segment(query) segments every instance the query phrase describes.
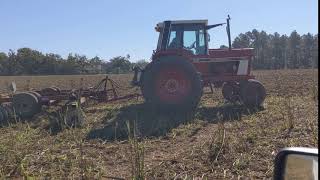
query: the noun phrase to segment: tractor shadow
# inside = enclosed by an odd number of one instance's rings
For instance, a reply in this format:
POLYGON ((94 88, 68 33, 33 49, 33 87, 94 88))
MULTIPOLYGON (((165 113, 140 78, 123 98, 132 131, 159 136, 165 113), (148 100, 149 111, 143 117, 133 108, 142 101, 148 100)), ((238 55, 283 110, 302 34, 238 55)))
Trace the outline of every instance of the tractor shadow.
POLYGON ((228 104, 216 107, 201 107, 193 111, 185 111, 176 109, 166 110, 153 108, 144 103, 142 104, 133 104, 121 108, 116 112, 110 112, 106 115, 103 127, 92 129, 87 135, 87 139, 100 139, 112 141, 117 140, 124 140, 134 136, 139 138, 148 137, 155 137, 164 136, 173 129, 181 125, 196 119, 202 120, 211 123, 216 123, 220 120, 229 121, 241 120, 241 117, 245 115, 249 115, 257 112, 263 110, 263 108, 257 109, 248 109, 240 105, 228 105, 228 104))
POLYGON ((197 109, 196 118, 202 120, 206 121, 210 123, 216 123, 220 121, 238 121, 242 120, 242 117, 245 116, 251 115, 264 110, 264 107, 249 108, 242 105, 236 104, 224 104, 219 106, 213 107, 204 107, 204 106, 197 109))

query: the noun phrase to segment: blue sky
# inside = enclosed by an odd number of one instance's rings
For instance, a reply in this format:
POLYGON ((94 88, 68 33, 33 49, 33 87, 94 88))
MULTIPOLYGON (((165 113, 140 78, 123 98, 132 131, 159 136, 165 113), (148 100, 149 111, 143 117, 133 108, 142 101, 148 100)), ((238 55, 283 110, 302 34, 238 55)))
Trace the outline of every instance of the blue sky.
MULTIPOLYGON (((16 50, 22 47, 29 47, 47 53, 52 52, 66 57, 70 52, 85 55, 90 58, 96 55, 104 59, 109 59, 116 56, 130 54, 132 61, 143 59, 149 59, 156 46, 158 34, 154 29, 155 24, 163 20, 190 19, 208 19, 210 24, 224 22, 227 15, 231 15, 231 36, 234 37, 240 33, 254 29, 264 30, 271 34, 276 31, 282 34, 289 34, 294 30, 301 34, 309 32, 315 35, 318 31, 318 0, 312 0, 228 0, 224 1, 204 0, 163 0, 159 1, 147 0, 126 1, 122 0, 41 0, 0 0, 0 52, 6 52, 10 49, 16 50)), ((210 47, 218 47, 222 44, 228 44, 224 26, 210 30, 211 38, 210 47)))

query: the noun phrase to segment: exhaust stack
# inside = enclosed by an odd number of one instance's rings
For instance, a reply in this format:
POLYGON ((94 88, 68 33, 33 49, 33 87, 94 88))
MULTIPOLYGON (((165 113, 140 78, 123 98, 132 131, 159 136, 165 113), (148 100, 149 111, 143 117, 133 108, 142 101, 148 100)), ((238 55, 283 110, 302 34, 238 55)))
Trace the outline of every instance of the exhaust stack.
POLYGON ((229 23, 230 19, 230 17, 228 14, 227 22, 226 31, 227 29, 228 40, 229 50, 231 50, 231 42, 230 27, 230 21, 229 23))

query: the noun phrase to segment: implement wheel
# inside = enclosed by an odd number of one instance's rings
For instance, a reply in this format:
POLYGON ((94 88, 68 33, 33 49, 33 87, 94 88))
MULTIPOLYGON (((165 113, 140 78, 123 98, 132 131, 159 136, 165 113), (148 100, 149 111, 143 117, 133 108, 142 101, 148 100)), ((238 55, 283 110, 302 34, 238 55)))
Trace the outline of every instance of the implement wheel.
POLYGON ((41 108, 41 106, 38 99, 34 94, 26 92, 22 93, 19 93, 14 95, 12 100, 12 104, 15 112, 19 117, 24 118, 29 118, 36 114, 36 113, 40 112, 41 108))
POLYGON ((143 76, 141 79, 142 81, 141 87, 142 93, 147 103, 158 106, 168 108, 174 107, 175 108, 182 108, 184 109, 195 108, 198 104, 202 95, 202 82, 200 74, 196 70, 195 68, 188 60, 178 56, 165 56, 161 57, 148 65, 144 71, 143 76))
POLYGON ((6 120, 5 116, 5 112, 3 111, 5 111, 3 107, 1 105, 0 107, 0 125, 4 123, 6 120))
POLYGON ((54 87, 48 87, 50 88, 45 88, 40 91, 40 94, 43 96, 55 96, 59 95, 60 92, 58 91, 60 90, 54 87))
POLYGON ((41 94, 38 94, 40 93, 33 91, 28 92, 36 96, 39 102, 41 101, 41 96, 42 98, 41 94))
POLYGON ((51 88, 55 89, 55 90, 59 95, 61 92, 60 88, 55 86, 51 86, 51 88))
POLYGON ((266 92, 264 86, 258 81, 254 79, 249 79, 248 81, 240 83, 240 92, 241 98, 244 104, 245 105, 249 107, 257 107, 262 106, 266 96, 266 92))
POLYGON ((9 117, 9 113, 5 107, 1 105, 0 106, 0 125, 2 125, 8 123, 9 117))

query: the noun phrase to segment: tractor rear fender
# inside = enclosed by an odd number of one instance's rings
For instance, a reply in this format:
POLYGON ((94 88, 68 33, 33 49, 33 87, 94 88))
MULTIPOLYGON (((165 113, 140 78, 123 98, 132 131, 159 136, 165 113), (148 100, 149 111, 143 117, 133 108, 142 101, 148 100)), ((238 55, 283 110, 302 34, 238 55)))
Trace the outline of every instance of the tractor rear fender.
POLYGON ((157 60, 162 58, 160 57, 169 56, 180 56, 189 61, 192 62, 193 57, 194 55, 189 51, 185 49, 169 49, 165 50, 162 50, 154 52, 154 54, 152 56, 152 61, 156 61, 157 60))

